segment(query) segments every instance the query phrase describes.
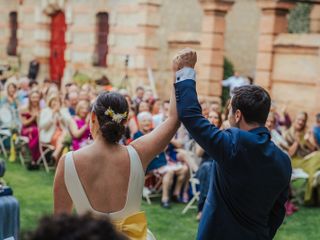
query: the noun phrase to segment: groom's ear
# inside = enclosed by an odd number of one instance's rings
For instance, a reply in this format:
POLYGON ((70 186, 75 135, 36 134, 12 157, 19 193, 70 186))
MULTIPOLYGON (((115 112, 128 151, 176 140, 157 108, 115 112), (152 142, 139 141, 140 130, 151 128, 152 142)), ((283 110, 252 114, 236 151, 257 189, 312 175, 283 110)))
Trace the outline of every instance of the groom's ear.
POLYGON ((239 123, 241 120, 243 116, 242 115, 241 111, 238 109, 237 109, 234 115, 235 121, 237 123, 239 123))

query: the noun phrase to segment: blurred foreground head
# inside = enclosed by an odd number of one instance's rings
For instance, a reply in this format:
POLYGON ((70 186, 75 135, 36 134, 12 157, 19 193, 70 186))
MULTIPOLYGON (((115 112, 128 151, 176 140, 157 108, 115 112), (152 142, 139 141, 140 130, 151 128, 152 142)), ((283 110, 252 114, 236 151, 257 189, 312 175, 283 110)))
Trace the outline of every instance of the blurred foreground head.
POLYGON ((128 240, 128 238, 116 231, 116 230, 111 223, 108 218, 96 218, 88 214, 83 216, 69 215, 62 214, 64 215, 53 216, 51 217, 45 217, 40 220, 38 227, 34 232, 29 234, 27 238, 29 240, 92 240, 128 240))

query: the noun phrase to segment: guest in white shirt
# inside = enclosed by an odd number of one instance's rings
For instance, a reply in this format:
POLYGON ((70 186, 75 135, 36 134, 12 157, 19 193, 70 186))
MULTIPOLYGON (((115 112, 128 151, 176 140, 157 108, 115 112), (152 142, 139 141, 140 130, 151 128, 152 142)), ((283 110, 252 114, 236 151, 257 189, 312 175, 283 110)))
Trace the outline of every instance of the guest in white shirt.
POLYGON ((53 145, 56 148, 52 156, 56 161, 60 156, 63 149, 63 141, 68 132, 69 127, 73 121, 71 116, 67 108, 61 106, 61 100, 58 94, 53 94, 48 96, 47 107, 41 110, 39 121, 40 138, 40 142, 53 145))
POLYGON ((234 75, 225 80, 222 81, 222 85, 225 87, 229 87, 230 93, 230 97, 232 97, 232 93, 235 88, 250 84, 249 80, 241 76, 240 76, 239 72, 235 72, 234 75))

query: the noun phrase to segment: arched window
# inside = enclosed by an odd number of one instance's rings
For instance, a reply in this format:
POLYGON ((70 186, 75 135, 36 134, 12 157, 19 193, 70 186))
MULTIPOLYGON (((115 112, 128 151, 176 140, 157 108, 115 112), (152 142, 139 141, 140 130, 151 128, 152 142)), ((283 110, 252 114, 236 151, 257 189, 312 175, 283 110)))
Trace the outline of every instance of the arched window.
POLYGON ((94 63, 93 61, 94 66, 99 66, 103 67, 107 66, 107 62, 108 44, 109 23, 108 21, 109 17, 107 12, 101 12, 96 15, 96 41, 94 57, 94 63))
POLYGON ((17 54, 17 47, 18 43, 17 36, 18 23, 17 16, 17 12, 10 12, 9 17, 9 24, 10 34, 9 41, 7 47, 7 54, 11 56, 16 56, 17 54))

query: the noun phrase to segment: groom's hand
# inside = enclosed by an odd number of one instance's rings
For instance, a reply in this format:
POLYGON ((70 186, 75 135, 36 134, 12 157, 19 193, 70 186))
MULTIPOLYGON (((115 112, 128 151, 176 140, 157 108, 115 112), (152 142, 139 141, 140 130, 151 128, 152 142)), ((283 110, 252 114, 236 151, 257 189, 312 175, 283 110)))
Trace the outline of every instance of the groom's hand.
POLYGON ((197 61, 197 56, 196 51, 190 48, 186 48, 181 50, 180 50, 173 60, 173 64, 172 67, 174 72, 176 72, 185 67, 194 68, 197 61))

